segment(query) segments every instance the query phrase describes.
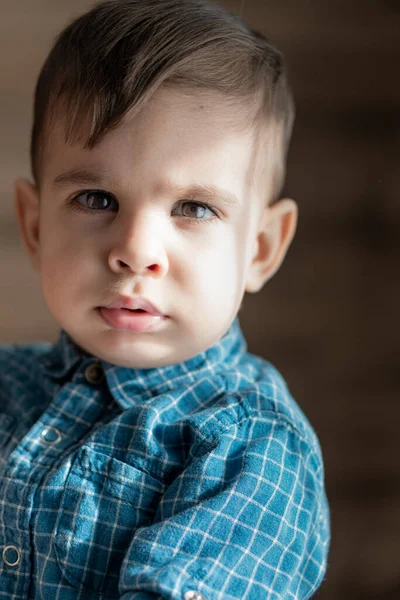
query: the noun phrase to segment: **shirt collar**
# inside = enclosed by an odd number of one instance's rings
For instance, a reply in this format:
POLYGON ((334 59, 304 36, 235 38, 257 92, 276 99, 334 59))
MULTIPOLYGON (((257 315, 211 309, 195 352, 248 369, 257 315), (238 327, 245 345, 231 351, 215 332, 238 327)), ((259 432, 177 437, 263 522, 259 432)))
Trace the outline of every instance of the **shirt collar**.
MULTIPOLYGON (((247 345, 237 315, 226 333, 215 343, 203 352, 189 359, 176 364, 147 369, 134 369, 113 365, 105 361, 96 360, 103 365, 111 392, 120 402, 124 406, 130 406, 132 397, 139 395, 149 398, 155 395, 171 390, 179 384, 179 387, 189 384, 202 375, 214 375, 223 368, 234 367, 239 363, 243 355, 247 350, 247 345)), ((61 330, 58 339, 43 357, 43 367, 47 375, 54 379, 63 379, 71 376, 81 363, 93 357, 75 344, 65 330, 61 330)))

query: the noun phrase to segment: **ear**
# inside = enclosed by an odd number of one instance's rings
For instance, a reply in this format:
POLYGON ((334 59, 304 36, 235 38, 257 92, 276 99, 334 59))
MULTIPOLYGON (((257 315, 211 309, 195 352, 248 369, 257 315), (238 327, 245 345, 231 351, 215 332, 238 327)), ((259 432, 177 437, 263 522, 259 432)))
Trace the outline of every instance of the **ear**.
POLYGON ((39 193, 36 187, 26 179, 17 179, 14 184, 14 194, 15 206, 20 233, 24 244, 30 258, 32 264, 35 270, 39 271, 39 251, 40 247, 39 240, 39 193))
POLYGON ((298 216, 298 208, 296 202, 291 199, 283 199, 274 205, 265 207, 261 222, 255 242, 255 248, 251 264, 249 268, 245 291, 252 293, 258 292, 269 279, 277 272, 281 265, 296 231, 298 216))

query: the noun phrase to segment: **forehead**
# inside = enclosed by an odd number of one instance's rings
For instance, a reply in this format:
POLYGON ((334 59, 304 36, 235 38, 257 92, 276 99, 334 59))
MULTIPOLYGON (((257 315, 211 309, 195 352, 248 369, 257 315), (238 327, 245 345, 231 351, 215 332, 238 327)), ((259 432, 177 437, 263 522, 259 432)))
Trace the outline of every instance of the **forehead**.
MULTIPOLYGON (((229 99, 214 91, 208 90, 195 91, 191 90, 182 90, 161 86, 138 112, 135 108, 132 116, 131 110, 124 116, 116 127, 120 131, 133 131, 137 134, 145 129, 154 133, 155 129, 163 130, 168 128, 168 124, 172 124, 174 129, 180 121, 188 131, 206 132, 209 136, 212 131, 216 136, 238 134, 248 139, 252 135, 251 118, 251 111, 236 101, 229 99)), ((49 112, 48 120, 45 126, 45 136, 48 147, 54 144, 60 145, 64 143, 78 147, 83 147, 90 135, 96 118, 94 114, 96 110, 94 103, 92 109, 93 113, 84 120, 80 121, 75 115, 67 114, 65 106, 62 101, 58 101, 49 112), (66 140, 66 131, 71 128, 71 122, 77 122, 70 139, 66 140)))
POLYGON ((185 92, 164 88, 157 91, 140 112, 133 116, 127 115, 116 128, 109 131, 92 150, 84 147, 87 136, 87 128, 81 127, 80 138, 67 143, 65 139, 65 117, 61 110, 48 128, 43 156, 43 174, 47 179, 69 169, 92 166, 121 173, 127 170, 134 172, 136 164, 143 170, 143 163, 151 161, 154 167, 164 164, 162 159, 171 159, 171 168, 176 167, 178 171, 187 166, 200 172, 204 169, 211 170, 228 169, 230 163, 234 169, 233 178, 242 179, 242 183, 248 187, 252 185, 260 156, 260 138, 250 124, 249 111, 227 100, 215 92, 202 91, 195 95, 192 90, 185 92))

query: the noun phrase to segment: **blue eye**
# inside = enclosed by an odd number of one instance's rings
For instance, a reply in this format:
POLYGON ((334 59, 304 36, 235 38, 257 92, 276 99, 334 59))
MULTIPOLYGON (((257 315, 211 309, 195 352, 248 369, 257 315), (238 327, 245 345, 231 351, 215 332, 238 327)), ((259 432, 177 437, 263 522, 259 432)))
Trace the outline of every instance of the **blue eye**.
POLYGON ((215 211, 211 207, 211 206, 205 203, 201 203, 193 201, 182 201, 179 206, 182 210, 182 216, 187 219, 194 219, 196 222, 201 221, 206 221, 211 219, 215 217, 216 215, 215 211), (210 216, 203 218, 206 211, 212 214, 210 218, 210 216), (185 207, 190 208, 186 211, 185 207))

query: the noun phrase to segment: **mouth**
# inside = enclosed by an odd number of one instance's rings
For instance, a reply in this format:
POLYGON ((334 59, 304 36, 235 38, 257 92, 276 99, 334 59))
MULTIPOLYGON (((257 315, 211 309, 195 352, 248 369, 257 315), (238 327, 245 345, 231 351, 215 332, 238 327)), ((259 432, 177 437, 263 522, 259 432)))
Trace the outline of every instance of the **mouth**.
POLYGON ((122 330, 126 330, 141 333, 148 333, 159 329, 167 319, 167 317, 162 315, 155 315, 143 309, 129 309, 124 307, 118 308, 99 307, 98 311, 103 321, 113 329, 122 330))
POLYGON ((110 304, 106 305, 105 308, 110 309, 116 309, 123 310, 130 313, 141 314, 149 314, 156 317, 160 317, 165 316, 162 310, 157 308, 151 301, 143 297, 137 297, 121 296, 110 304))

